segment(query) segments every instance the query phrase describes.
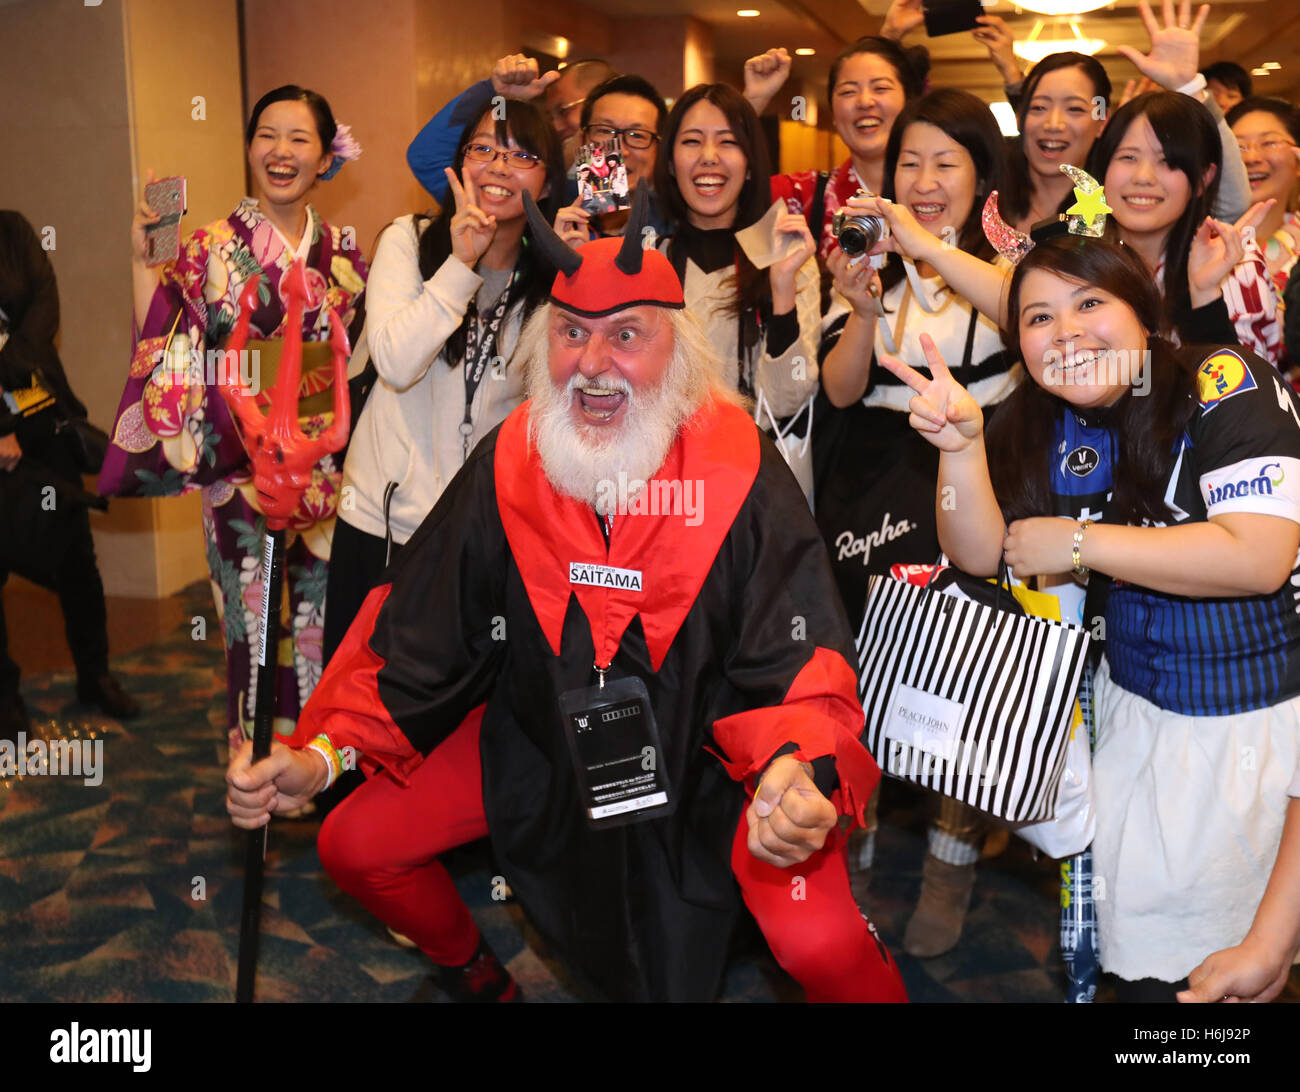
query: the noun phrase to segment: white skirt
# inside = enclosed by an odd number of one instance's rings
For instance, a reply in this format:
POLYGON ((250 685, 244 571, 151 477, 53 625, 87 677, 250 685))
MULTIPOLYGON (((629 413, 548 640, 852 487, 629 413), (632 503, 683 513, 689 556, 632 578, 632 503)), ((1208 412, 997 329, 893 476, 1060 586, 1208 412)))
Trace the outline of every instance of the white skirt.
POLYGON ((1275 861, 1300 751, 1300 698, 1231 717, 1190 717, 1166 711, 1112 683, 1104 662, 1095 681, 1097 744, 1093 760, 1098 820, 1093 850, 1100 958, 1103 969, 1127 979, 1155 978, 1171 982, 1181 980, 1212 952, 1238 944, 1249 930, 1275 861))

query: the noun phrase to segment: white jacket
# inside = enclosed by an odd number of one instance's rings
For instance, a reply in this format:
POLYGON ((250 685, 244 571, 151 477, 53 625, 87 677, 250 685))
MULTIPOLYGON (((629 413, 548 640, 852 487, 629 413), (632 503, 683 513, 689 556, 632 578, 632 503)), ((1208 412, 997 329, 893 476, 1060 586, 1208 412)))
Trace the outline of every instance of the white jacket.
MULTIPOLYGON (((465 449, 460 427, 464 416, 465 396, 463 359, 450 366, 444 352, 445 341, 459 326, 484 281, 453 255, 426 281, 420 277, 418 258, 419 241, 413 216, 404 216, 381 236, 367 281, 365 338, 378 375, 351 441, 344 467, 340 516, 357 529, 380 538, 385 536, 384 497, 391 482, 394 486, 388 513, 393 541, 403 545, 413 534, 463 463, 465 449)), ((489 365, 472 399, 470 450, 523 401, 524 385, 519 366, 509 363, 521 330, 522 307, 514 304, 505 317, 494 352, 506 366, 489 365)))
MULTIPOLYGON (((820 277, 815 258, 808 259, 796 274, 796 309, 798 336, 780 356, 771 356, 766 350, 766 333, 748 351, 748 363, 759 414, 758 424, 771 432, 774 421, 800 414, 819 389, 818 354, 821 334, 820 277)), ((686 309, 695 317, 724 363, 724 382, 733 389, 739 387, 740 365, 738 358, 738 318, 730 308, 734 303, 735 289, 734 269, 729 266, 707 274, 693 261, 688 259, 683 287, 686 309)), ((792 435, 783 443, 789 463, 806 496, 811 497, 812 485, 811 446, 803 442, 808 430, 808 417, 801 414, 798 437, 792 435)))

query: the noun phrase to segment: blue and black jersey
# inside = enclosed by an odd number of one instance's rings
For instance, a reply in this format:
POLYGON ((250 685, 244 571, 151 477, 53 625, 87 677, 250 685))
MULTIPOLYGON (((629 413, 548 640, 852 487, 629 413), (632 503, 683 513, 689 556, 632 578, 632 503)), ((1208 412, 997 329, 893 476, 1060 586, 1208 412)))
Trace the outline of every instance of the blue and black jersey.
MULTIPOLYGON (((1106 654, 1115 683, 1164 709, 1185 715, 1220 716, 1271 706, 1300 693, 1300 570, 1296 570, 1283 589, 1268 595, 1236 598, 1191 598, 1169 595, 1117 580, 1112 587, 1106 607, 1106 654)), ((1176 523, 1207 520, 1210 516, 1239 512, 1273 515, 1300 522, 1300 401, 1275 369, 1243 349, 1221 349, 1206 357, 1198 371, 1200 404, 1181 439, 1165 497, 1176 523)), ((1055 514, 1075 519, 1098 518, 1111 490, 1117 443, 1112 429, 1067 410, 1057 419, 1051 479, 1055 514)))

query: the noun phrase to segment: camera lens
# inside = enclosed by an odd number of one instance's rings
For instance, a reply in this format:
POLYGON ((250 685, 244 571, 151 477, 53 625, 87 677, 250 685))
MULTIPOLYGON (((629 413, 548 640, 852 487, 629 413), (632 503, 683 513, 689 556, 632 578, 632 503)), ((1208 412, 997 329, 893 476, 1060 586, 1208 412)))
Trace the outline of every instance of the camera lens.
POLYGON ((851 222, 843 227, 838 237, 838 242, 841 249, 851 257, 855 257, 866 252, 871 244, 868 239, 867 234, 861 227, 851 222))

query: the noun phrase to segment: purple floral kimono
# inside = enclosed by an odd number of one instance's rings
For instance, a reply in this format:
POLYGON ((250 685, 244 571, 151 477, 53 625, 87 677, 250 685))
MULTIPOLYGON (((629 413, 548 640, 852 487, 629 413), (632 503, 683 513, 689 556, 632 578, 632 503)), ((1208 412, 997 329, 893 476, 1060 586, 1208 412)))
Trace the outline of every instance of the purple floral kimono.
MULTIPOLYGON (((330 307, 348 324, 364 288, 365 265, 358 252, 341 247, 341 235, 308 206, 308 225, 297 254, 249 198, 228 217, 197 230, 187 239, 177 260, 161 267, 161 280, 137 340, 98 488, 106 496, 170 496, 201 489, 207 560, 226 650, 228 724, 232 747, 251 732, 256 699, 256 639, 262 592, 261 545, 266 520, 259 510, 248 458, 217 386, 217 371, 208 363, 207 350, 222 348, 238 316, 238 294, 250 275, 261 274, 257 308, 251 319, 249 338, 276 340, 285 338, 286 307, 281 284, 295 257, 304 257, 311 294, 303 319, 303 341, 326 341, 330 307)), ((288 531, 275 729, 280 737, 291 736, 300 710, 320 677, 327 566, 340 487, 342 453, 320 460, 288 531)), ((330 387, 330 371, 304 371, 300 400, 330 387)), ((327 413, 299 418, 309 435, 327 426, 333 414, 327 413)))

